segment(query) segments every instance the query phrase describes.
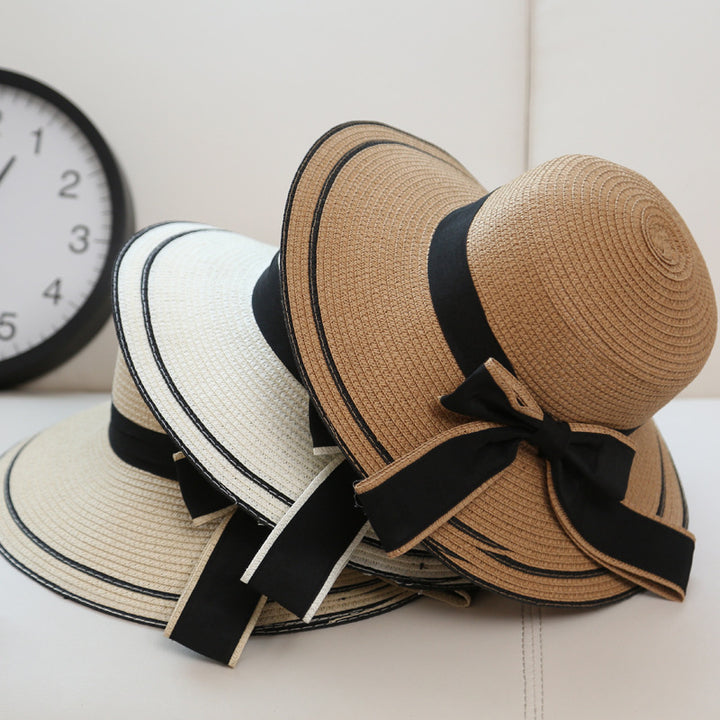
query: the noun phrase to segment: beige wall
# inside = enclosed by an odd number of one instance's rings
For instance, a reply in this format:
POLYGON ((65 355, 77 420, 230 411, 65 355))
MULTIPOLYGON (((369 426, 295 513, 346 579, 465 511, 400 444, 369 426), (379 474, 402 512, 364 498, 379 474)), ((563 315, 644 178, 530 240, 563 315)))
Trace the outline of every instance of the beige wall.
MULTIPOLYGON (((720 227, 718 221, 718 167, 720 160, 720 94, 717 83, 720 76, 720 3, 710 0, 686 0, 681 3, 664 0, 610 0, 578 2, 571 0, 535 0, 532 5, 532 71, 529 130, 529 162, 533 165, 566 152, 588 152, 623 164, 647 176, 664 192, 684 218, 699 245, 709 267, 717 298, 720 287, 720 227)), ((697 396, 720 395, 720 343, 716 345, 702 373, 684 394, 697 396)))
MULTIPOLYGON (((96 122, 124 166, 135 201, 138 227, 165 220, 197 220, 240 232, 277 245, 285 198, 297 165, 316 138, 336 123, 361 119, 384 121, 434 141, 460 157, 485 184, 498 185, 524 170, 524 150, 527 11, 525 0, 512 0, 501 3, 466 0, 343 3, 334 0, 241 2, 164 0, 72 1, 23 0, 4 12, 0 28, 1 63, 40 78, 66 94, 96 122)), ((112 328, 107 328, 103 338, 61 370, 32 384, 39 389, 73 385, 78 381, 91 388, 110 387, 114 354, 112 328)))
MULTIPOLYGON (((654 181, 678 207, 700 244, 717 284, 720 277, 720 246, 715 240, 714 169, 720 154, 720 97, 715 89, 720 70, 720 56, 711 39, 720 33, 720 4, 693 0, 682 5, 647 0, 576 3, 569 0, 460 0, 345 3, 328 0, 250 2, 143 0, 69 1, 23 0, 4 13, 0 29, 1 64, 38 77, 65 93, 95 121, 115 151, 126 172, 135 201, 138 227, 168 219, 196 220, 231 229, 277 245, 286 192, 298 163, 315 138, 334 124, 353 119, 382 120, 428 139, 452 152, 488 187, 497 186, 546 158, 570 151, 599 155, 629 165, 654 181)), ((110 324, 85 351, 57 371, 30 384, 36 388, 109 388, 116 348, 110 324)), ((696 395, 720 395, 720 351, 716 350, 705 371, 688 391, 696 395)))

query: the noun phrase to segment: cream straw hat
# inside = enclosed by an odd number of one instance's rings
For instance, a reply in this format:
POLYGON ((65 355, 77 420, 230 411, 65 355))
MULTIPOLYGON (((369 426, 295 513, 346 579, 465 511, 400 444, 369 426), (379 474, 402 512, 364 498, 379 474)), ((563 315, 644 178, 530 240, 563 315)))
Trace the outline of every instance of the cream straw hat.
POLYGON ((292 373, 292 363, 280 303, 279 270, 272 247, 234 233, 189 223, 166 223, 142 231, 124 248, 116 268, 114 304, 118 335, 130 372, 152 412, 205 480, 213 484, 223 495, 218 508, 235 502, 281 534, 290 533, 283 550, 267 551, 277 537, 271 536, 241 574, 244 580, 308 621, 348 559, 353 567, 426 591, 453 604, 467 605, 466 592, 443 593, 444 589, 466 587, 471 583, 421 548, 401 558, 389 558, 368 530, 364 516, 353 504, 352 483, 357 477, 336 447, 322 447, 319 454, 313 452, 307 392, 292 373), (333 477, 345 499, 345 514, 308 513, 307 494, 326 487, 333 477), (340 534, 339 551, 329 561, 324 555, 325 525, 334 536, 340 534), (286 525, 300 505, 304 512, 293 516, 298 527, 286 525), (288 346, 287 357, 282 357, 282 343, 288 346), (356 517, 344 521, 348 511, 356 517))
MULTIPOLYGON (((5 452, 0 462, 4 490, 0 510, 0 551, 9 562, 42 585, 66 597, 106 613, 153 626, 166 626, 199 560, 228 518, 212 520, 199 527, 193 525, 173 474, 172 464, 138 444, 131 464, 117 456, 108 437, 117 433, 117 424, 134 427, 158 444, 172 444, 142 401, 121 358, 116 367, 112 395, 112 422, 110 402, 80 413, 48 429, 28 441, 5 452), (155 464, 157 472, 141 468, 155 464)), ((335 625, 370 617, 402 606, 418 595, 412 591, 349 569, 342 573, 309 625, 275 603, 257 604, 262 608, 253 630, 257 634, 273 634, 335 625)), ((238 652, 223 659, 233 665, 238 652)))
POLYGON ((694 544, 679 478, 651 416, 695 377, 709 355, 716 329, 716 308, 706 265, 680 216, 658 189, 637 173, 595 157, 567 156, 546 163, 489 194, 454 158, 435 146, 386 125, 351 122, 327 132, 310 150, 295 176, 286 207, 281 254, 285 310, 300 372, 330 431, 365 480, 356 486, 358 497, 387 551, 398 556, 422 540, 444 563, 481 585, 518 598, 549 604, 590 605, 620 599, 644 587, 675 600, 684 596, 694 544))

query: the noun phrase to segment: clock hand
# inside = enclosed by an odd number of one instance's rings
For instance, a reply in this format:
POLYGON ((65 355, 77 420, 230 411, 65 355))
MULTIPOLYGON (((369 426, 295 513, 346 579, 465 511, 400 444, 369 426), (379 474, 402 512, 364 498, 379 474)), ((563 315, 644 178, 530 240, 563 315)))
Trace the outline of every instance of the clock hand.
POLYGON ((11 166, 12 166, 16 159, 16 156, 12 156, 8 161, 0 173, 0 182, 3 182, 2 181, 9 170, 11 166))

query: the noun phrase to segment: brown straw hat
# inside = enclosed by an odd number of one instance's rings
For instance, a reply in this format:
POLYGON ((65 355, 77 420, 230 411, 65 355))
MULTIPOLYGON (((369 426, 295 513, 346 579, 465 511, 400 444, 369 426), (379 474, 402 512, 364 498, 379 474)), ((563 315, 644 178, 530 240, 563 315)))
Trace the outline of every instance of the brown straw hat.
MULTIPOLYGON (((0 553, 17 568, 41 584, 66 597, 106 613, 153 626, 165 626, 171 618, 199 560, 229 516, 194 527, 172 472, 153 449, 137 446, 121 460, 110 438, 118 422, 123 429, 131 426, 136 437, 149 433, 156 442, 169 441, 139 394, 121 357, 116 366, 111 401, 68 418, 4 454, 0 462, 4 491, 0 509, 0 553), (142 467, 156 462, 157 473, 142 467)), ((397 608, 418 596, 415 592, 350 569, 344 570, 309 625, 272 601, 264 604, 254 627, 255 634, 272 634, 323 627, 355 621, 397 608)), ((227 662, 233 665, 240 650, 227 662)))
POLYGON ((614 163, 588 156, 566 156, 548 162, 489 194, 456 160, 437 147, 389 126, 352 122, 329 131, 309 151, 295 176, 285 211, 281 265, 285 310, 301 374, 330 431, 365 479, 355 488, 376 532, 390 554, 400 554, 421 540, 447 564, 479 584, 517 598, 549 604, 591 605, 620 599, 645 587, 673 600, 683 598, 694 546, 680 482, 652 415, 695 377, 709 355, 716 331, 716 307, 706 266, 684 222, 666 198, 647 179, 614 163))

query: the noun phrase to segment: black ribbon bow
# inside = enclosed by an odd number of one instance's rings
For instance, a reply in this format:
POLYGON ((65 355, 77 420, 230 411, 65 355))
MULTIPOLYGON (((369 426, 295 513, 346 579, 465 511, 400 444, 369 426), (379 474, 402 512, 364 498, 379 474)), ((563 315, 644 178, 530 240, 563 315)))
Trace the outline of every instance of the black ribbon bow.
MULTIPOLYGON (((515 453, 521 440, 525 440, 537 448, 539 454, 557 468, 561 464, 567 467, 568 472, 579 482, 589 483, 598 491, 617 501, 624 499, 635 450, 629 443, 621 441, 614 435, 592 431, 572 431, 567 422, 559 421, 541 410, 519 385, 515 377, 504 371, 500 378, 507 386, 507 393, 498 385, 487 366, 483 365, 472 373, 454 392, 441 398, 441 405, 454 412, 507 426, 513 433, 508 433, 515 453), (526 396, 524 400, 518 390, 526 396)), ((499 376, 501 365, 494 363, 495 371, 499 376)))
POLYGON ((479 419, 445 432, 356 485, 357 496, 382 544, 391 555, 399 555, 413 547, 481 491, 483 484, 513 463, 522 440, 532 444, 547 461, 547 475, 551 497, 563 511, 555 514, 573 541, 594 560, 626 578, 669 597, 682 597, 687 583, 694 545, 691 535, 664 524, 661 520, 636 512, 623 504, 635 452, 631 440, 620 432, 600 426, 564 423, 543 412, 526 387, 497 361, 490 359, 466 378, 454 392, 441 398, 442 405, 452 411, 479 419))

